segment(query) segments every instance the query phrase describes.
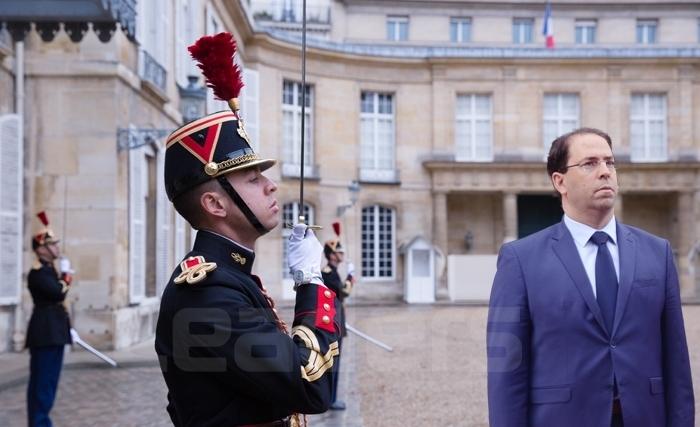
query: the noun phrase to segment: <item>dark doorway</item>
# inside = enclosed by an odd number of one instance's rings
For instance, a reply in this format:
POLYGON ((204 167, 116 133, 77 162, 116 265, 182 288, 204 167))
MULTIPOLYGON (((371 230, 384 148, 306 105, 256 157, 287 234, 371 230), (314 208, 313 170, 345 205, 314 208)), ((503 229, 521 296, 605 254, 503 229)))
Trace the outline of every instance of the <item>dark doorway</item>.
POLYGON ((518 195, 517 200, 518 228, 518 238, 522 238, 561 221, 563 214, 560 199, 552 195, 518 195))

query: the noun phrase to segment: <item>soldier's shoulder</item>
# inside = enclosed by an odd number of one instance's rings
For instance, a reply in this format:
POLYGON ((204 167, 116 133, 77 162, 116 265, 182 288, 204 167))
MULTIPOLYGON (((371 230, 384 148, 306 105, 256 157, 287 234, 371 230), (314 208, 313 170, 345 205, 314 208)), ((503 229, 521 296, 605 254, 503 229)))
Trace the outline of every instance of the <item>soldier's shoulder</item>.
POLYGON ((327 265, 322 269, 322 273, 328 274, 332 272, 331 266, 327 265))
POLYGON ((188 289, 196 291, 220 293, 235 292, 241 292, 251 286, 253 279, 247 276, 229 263, 220 261, 208 254, 200 252, 190 252, 183 260, 173 273, 168 288, 179 289, 188 289))

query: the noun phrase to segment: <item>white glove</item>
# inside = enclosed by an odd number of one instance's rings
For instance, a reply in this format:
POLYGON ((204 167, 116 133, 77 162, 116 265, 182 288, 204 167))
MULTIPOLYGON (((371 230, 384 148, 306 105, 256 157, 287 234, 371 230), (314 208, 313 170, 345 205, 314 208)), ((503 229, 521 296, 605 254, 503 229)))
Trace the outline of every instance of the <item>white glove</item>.
POLYGON ((71 267, 71 263, 69 259, 64 257, 63 257, 59 259, 59 269, 61 273, 65 273, 74 274, 75 272, 71 267))
POLYGON ((323 250, 322 246, 311 229, 308 229, 306 224, 301 223, 295 225, 289 239, 287 258, 290 271, 293 274, 299 270, 303 272, 304 277, 310 277, 309 282, 324 286, 323 285, 320 269, 321 259, 323 250))
POLYGON ((354 276, 355 268, 354 264, 352 262, 348 262, 347 269, 347 274, 351 276, 354 276))

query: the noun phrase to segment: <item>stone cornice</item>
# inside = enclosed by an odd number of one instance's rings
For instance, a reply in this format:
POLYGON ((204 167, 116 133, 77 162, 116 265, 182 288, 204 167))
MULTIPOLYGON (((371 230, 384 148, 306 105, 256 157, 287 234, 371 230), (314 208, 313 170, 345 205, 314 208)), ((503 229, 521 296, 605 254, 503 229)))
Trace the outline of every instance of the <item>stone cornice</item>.
MULTIPOLYGON (((544 162, 510 163, 477 163, 434 161, 427 161, 422 164, 432 174, 433 192, 549 192, 553 191, 544 162)), ((618 166, 621 193, 642 192, 665 192, 670 191, 681 192, 700 191, 700 162, 668 162, 666 163, 623 163, 618 166)))

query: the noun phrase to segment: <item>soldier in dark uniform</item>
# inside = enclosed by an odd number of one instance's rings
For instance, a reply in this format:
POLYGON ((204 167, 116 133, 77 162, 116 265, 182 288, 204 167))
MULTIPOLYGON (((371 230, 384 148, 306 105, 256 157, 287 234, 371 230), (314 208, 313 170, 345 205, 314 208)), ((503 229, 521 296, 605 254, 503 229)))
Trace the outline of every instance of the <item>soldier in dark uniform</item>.
MULTIPOLYGON (((344 256, 344 249, 339 239, 339 232, 337 230, 338 238, 327 241, 324 245, 324 254, 328 264, 322 269, 322 277, 324 284, 336 293, 336 305, 339 315, 339 323, 341 326, 341 337, 338 342, 340 349, 342 346, 342 338, 347 335, 345 324, 345 314, 343 302, 345 298, 349 296, 355 281, 351 266, 345 279, 341 279, 338 269, 339 264, 343 262, 344 256)), ((330 409, 337 410, 345 410, 346 406, 343 401, 337 399, 337 392, 339 365, 336 374, 336 378, 332 395, 332 401, 330 409)))
POLYGON ((277 162, 257 157, 251 147, 237 111, 237 100, 229 100, 233 111, 214 113, 183 126, 171 134, 166 143, 165 166, 166 191, 176 210, 198 231, 193 249, 174 272, 163 293, 157 326, 155 346, 168 389, 168 411, 175 426, 294 426, 306 424, 303 414, 325 412, 330 404, 334 372, 338 359, 338 323, 335 306, 335 293, 324 286, 320 272, 322 247, 311 230, 303 224, 295 225, 289 244, 289 264, 294 276, 297 291, 295 313, 291 331, 280 317, 260 278, 252 273, 256 240, 279 224, 279 209, 275 196, 276 184, 261 173, 277 162))
MULTIPOLYGON (((32 247, 37 257, 37 261, 28 274, 28 287, 34 303, 34 307, 28 326, 25 344, 30 350, 30 374, 27 392, 27 403, 28 423, 30 427, 43 427, 52 425, 49 414, 54 402, 63 361, 64 345, 72 343, 70 332, 70 322, 68 314, 63 303, 72 281, 70 266, 66 264, 66 259, 61 259, 62 273, 56 270, 54 263, 60 256, 58 241, 50 229, 46 228, 32 237, 32 247)), ((38 215, 45 227, 49 226, 46 216, 43 212, 38 215)))

